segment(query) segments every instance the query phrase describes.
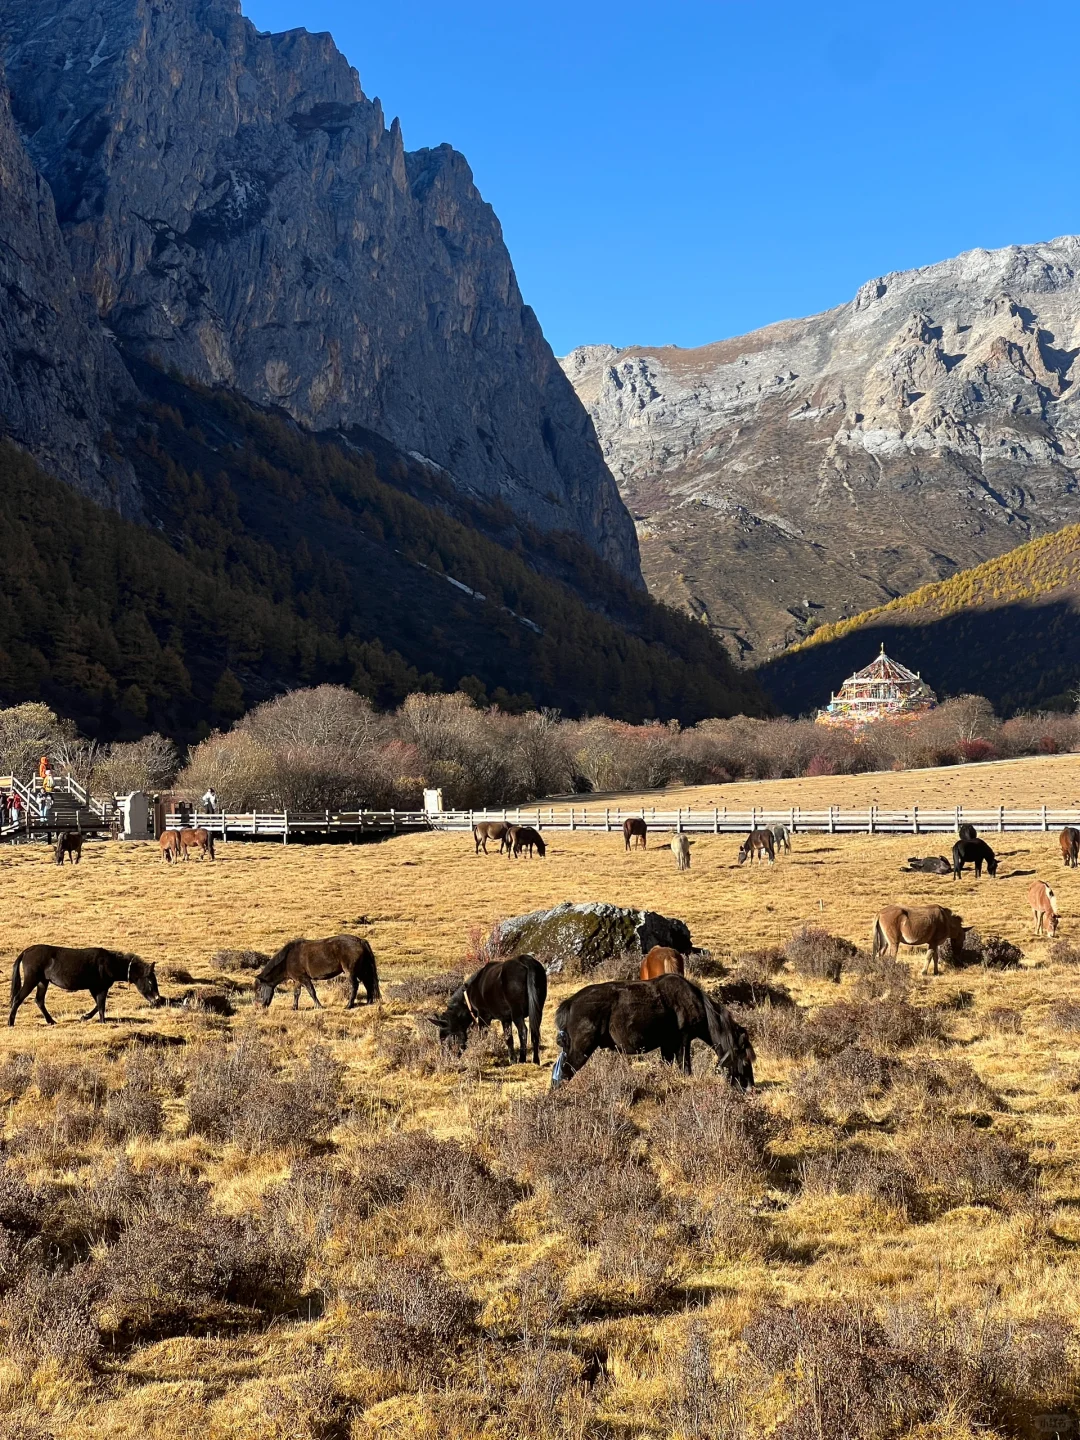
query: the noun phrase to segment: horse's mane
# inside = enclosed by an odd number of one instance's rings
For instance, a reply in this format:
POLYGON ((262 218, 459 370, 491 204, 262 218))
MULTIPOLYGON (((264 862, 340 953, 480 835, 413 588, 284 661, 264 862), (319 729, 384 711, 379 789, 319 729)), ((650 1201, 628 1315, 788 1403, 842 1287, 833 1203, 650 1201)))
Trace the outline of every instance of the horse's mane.
POLYGON ((303 943, 302 938, 298 936, 285 944, 257 973, 255 980, 273 984, 278 983, 284 975, 290 954, 295 946, 303 943))

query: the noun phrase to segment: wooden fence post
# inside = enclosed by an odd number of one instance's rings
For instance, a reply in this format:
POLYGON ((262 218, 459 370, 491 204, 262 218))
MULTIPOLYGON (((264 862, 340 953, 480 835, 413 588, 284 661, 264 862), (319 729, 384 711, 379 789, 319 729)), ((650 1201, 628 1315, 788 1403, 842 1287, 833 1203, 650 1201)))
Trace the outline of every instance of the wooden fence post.
POLYGON ((1047 807, 1044 802, 1042 806, 1042 812, 1041 816, 1042 822, 1042 829, 1044 833, 1048 830, 1047 813, 1047 807))
POLYGON ((717 807, 714 807, 714 834, 719 834, 719 811, 717 807))
POLYGON ((830 834, 835 833, 834 806, 830 805, 828 811, 829 822, 828 825, 828 830, 830 834))
POLYGON ((1005 808, 1003 803, 999 806, 998 829, 999 833, 1004 833, 1005 825, 1005 808))

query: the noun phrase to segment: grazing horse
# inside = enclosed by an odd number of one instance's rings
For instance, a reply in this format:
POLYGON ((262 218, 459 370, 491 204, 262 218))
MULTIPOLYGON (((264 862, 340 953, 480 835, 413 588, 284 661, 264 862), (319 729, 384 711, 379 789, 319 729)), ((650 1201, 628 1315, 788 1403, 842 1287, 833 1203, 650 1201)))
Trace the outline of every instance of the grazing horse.
POLYGON ((540 858, 544 858, 546 853, 546 845, 540 833, 532 827, 524 826, 514 826, 512 833, 512 854, 516 859, 525 849, 531 858, 535 849, 540 858))
POLYGON ((687 1074, 691 1068, 692 1039, 702 1039, 714 1049, 719 1063, 732 1081, 743 1088, 753 1084, 752 1062, 753 1052, 745 1032, 738 1028, 725 1008, 714 1003, 701 989, 681 976, 668 974, 651 981, 606 982, 585 987, 560 1005, 556 1014, 557 1039, 561 1052, 552 1074, 553 1087, 574 1075, 597 1049, 609 1049, 627 1055, 659 1050, 668 1063, 679 1063, 687 1074))
POLYGON ((1035 933, 1052 937, 1056 934, 1059 923, 1059 914, 1053 890, 1044 881, 1036 880, 1028 888, 1027 897, 1035 924, 1035 933))
POLYGON ((72 864, 79 864, 81 857, 83 835, 77 831, 62 832, 58 837, 55 848, 55 856, 57 865, 63 865, 65 854, 69 857, 72 864))
POLYGON ((684 834, 678 834, 671 840, 670 847, 675 858, 678 871, 688 870, 691 864, 690 847, 690 842, 684 834))
POLYGON ((49 1025, 56 1023, 45 1006, 45 996, 50 982, 68 991, 88 990, 94 998, 94 1006, 80 1019, 88 1020, 96 1016, 104 1023, 107 994, 111 984, 127 981, 134 984, 141 995, 155 1008, 162 1003, 157 984, 155 966, 133 955, 97 947, 71 948, 40 944, 24 949, 14 963, 11 981, 9 1027, 14 1025, 18 1008, 36 988, 36 1004, 49 1025))
POLYGON ((1064 827, 1059 835, 1059 842, 1064 864, 1068 867, 1077 868, 1080 851, 1080 829, 1073 827, 1064 827))
POLYGON ((683 955, 671 947, 653 946, 643 960, 639 972, 640 981, 651 981, 664 974, 685 975, 685 959, 683 955))
POLYGON ((482 853, 487 854, 487 843, 489 839, 499 841, 499 853, 506 851, 509 856, 510 850, 510 838, 513 827, 507 822, 502 821, 475 822, 472 828, 476 854, 482 853))
POLYGON ((631 849, 631 841, 633 838, 635 848, 647 849, 647 841, 648 827, 643 817, 630 817, 625 820, 623 824, 624 845, 627 852, 631 849))
POLYGON ((298 1009, 301 990, 306 989, 317 1008, 321 1008, 313 982, 345 974, 349 980, 350 992, 346 1008, 354 1008, 360 983, 364 984, 369 1005, 381 998, 375 957, 368 941, 360 937, 344 934, 321 940, 294 939, 281 948, 262 968, 255 977, 256 998, 267 1009, 278 985, 287 982, 294 984, 294 1010, 298 1009))
POLYGON ((192 829, 184 828, 179 835, 179 848, 182 859, 186 862, 189 857, 189 850, 198 850, 204 857, 208 857, 212 862, 215 858, 213 835, 204 828, 192 829))
POLYGON ((160 860, 171 864, 175 860, 179 860, 181 853, 180 845, 181 837, 181 832, 174 830, 164 830, 159 837, 160 860))
POLYGON ((531 955, 522 955, 509 960, 488 962, 450 996, 445 1012, 428 1018, 439 1031, 441 1041, 450 1044, 460 1052, 465 1048, 470 1028, 474 1023, 483 1031, 495 1020, 501 1022, 511 1065, 515 1062, 513 1027, 517 1028, 519 1043, 518 1063, 525 1063, 527 1058, 527 1031, 531 1041, 534 1063, 539 1065, 540 1030, 547 993, 547 976, 543 965, 531 955))
POLYGON ((787 853, 791 853, 790 830, 787 825, 777 823, 771 827, 771 832, 773 836, 775 848, 779 850, 781 849, 787 853))
POLYGON ((755 856, 761 861, 766 855, 770 864, 775 863, 775 844, 772 830, 759 828, 752 831, 739 850, 738 862, 741 866, 748 858, 752 864, 755 856))
POLYGON ((974 866, 976 879, 981 878, 984 862, 991 879, 997 876, 997 860, 995 854, 985 841, 977 840, 959 840, 953 847, 952 854, 954 879, 961 878, 965 864, 971 862, 974 866))
POLYGON ((969 823, 963 823, 958 826, 957 833, 958 840, 974 841, 978 839, 978 833, 976 827, 969 823))
POLYGON ((915 872, 935 874, 943 876, 951 873, 953 867, 949 860, 941 855, 936 857, 908 857, 908 869, 915 872))
POLYGON ((939 974, 939 949, 949 940, 955 954, 962 946, 965 928, 960 917, 943 906, 911 907, 892 905, 881 910, 875 918, 872 934, 872 955, 875 959, 883 950, 890 959, 897 960, 899 946, 928 946, 928 953, 923 975, 927 973, 932 959, 935 975, 939 974))

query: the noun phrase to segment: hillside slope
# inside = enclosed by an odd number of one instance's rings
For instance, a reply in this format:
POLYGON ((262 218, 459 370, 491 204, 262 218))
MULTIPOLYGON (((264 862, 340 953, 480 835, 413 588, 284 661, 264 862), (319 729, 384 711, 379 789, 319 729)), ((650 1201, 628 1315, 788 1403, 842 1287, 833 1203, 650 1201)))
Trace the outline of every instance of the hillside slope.
POLYGON ((158 728, 186 741, 289 686, 331 681, 348 684, 386 706, 415 689, 465 689, 513 708, 548 704, 572 714, 602 710, 632 721, 653 716, 689 720, 741 710, 759 714, 767 706, 752 676, 736 673, 705 628, 673 613, 615 574, 580 539, 532 530, 506 506, 466 499, 442 476, 374 436, 353 430, 350 444, 307 433, 286 415, 263 412, 230 393, 190 387, 143 366, 135 373, 145 400, 112 437, 115 461, 137 476, 150 526, 128 522, 47 476, 16 446, 0 442, 0 519, 5 537, 5 563, 0 568, 0 704, 41 697, 75 718, 85 732, 103 739, 158 728))
POLYGON ((847 675, 870 660, 880 644, 921 674, 940 696, 971 692, 985 694, 1002 714, 1033 707, 1072 708, 1080 673, 1080 523, 1024 544, 1013 551, 846 620, 820 627, 811 637, 755 672, 767 691, 784 711, 799 713, 824 704, 847 675))
POLYGON ((702 618, 736 651, 757 664, 804 635, 813 622, 852 615, 1080 519, 1080 406, 1074 361, 1080 350, 1080 238, 1065 237, 1043 244, 974 251, 939 264, 870 280, 845 306, 701 348, 585 346, 562 362, 593 418, 609 465, 639 526, 644 572, 652 592, 702 618))
MULTIPOLYGON (((462 493, 500 499, 539 529, 573 531, 632 583, 641 584, 635 532, 600 454, 592 427, 521 295, 497 218, 476 189, 466 160, 448 146, 408 153, 397 120, 387 128, 380 104, 364 95, 357 74, 327 34, 257 32, 234 0, 190 0, 165 6, 140 0, 6 0, 0 10, 0 42, 15 120, 29 156, 47 187, 28 177, 17 206, 0 205, 0 241, 19 246, 4 221, 18 209, 50 242, 22 250, 24 264, 57 272, 22 287, 78 298, 83 311, 80 338, 57 331, 42 363, 91 370, 75 443, 53 438, 74 425, 55 396, 49 428, 33 421, 33 377, 22 375, 18 353, 0 377, 1 424, 54 472, 97 494, 108 487, 107 465, 87 476, 108 448, 100 443, 110 424, 105 379, 119 351, 279 407, 318 430, 363 425, 442 466, 462 493)), ((15 136, 0 93, 0 147, 15 136)))

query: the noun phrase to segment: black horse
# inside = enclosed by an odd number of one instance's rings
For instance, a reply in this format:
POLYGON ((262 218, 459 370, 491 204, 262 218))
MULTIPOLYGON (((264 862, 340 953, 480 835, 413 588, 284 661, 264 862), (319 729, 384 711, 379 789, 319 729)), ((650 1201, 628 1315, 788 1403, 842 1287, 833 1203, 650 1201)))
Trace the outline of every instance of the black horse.
POLYGON ((154 1008, 162 1003, 157 984, 155 966, 133 955, 97 947, 71 948, 49 945, 34 945, 24 950, 14 962, 11 984, 11 1006, 8 1024, 13 1027, 19 1007, 36 987, 36 1005, 49 1025, 56 1023, 45 1006, 45 995, 50 982, 68 991, 88 990, 94 998, 94 1006, 81 1019, 90 1020, 95 1014, 103 1022, 108 991, 112 984, 126 981, 131 983, 154 1008))
POLYGON ((959 840, 975 841, 979 838, 977 830, 975 826, 969 823, 963 823, 958 828, 957 834, 959 840))
POLYGON ((719 1065, 736 1085, 746 1089, 754 1084, 752 1065, 755 1056, 746 1031, 699 987, 679 975, 666 974, 652 981, 606 982, 588 986, 561 1004, 556 1013, 557 1039, 561 1052, 553 1072, 552 1085, 557 1085, 577 1072, 597 1049, 612 1049, 624 1054, 639 1054, 658 1049, 668 1063, 680 1063, 684 1071, 690 1074, 692 1041, 699 1038, 714 1049, 719 1065))
POLYGON ((952 850, 953 869, 954 879, 959 879, 962 875, 965 864, 970 863, 974 864, 976 879, 981 878, 984 863, 990 877, 995 877, 997 872, 997 858, 987 843, 979 839, 973 840, 961 839, 955 844, 952 850))
POLYGON ((908 867, 910 871, 917 872, 935 874, 944 876, 950 874, 953 868, 948 859, 942 856, 935 857, 908 857, 908 867))
POLYGON ((547 976, 543 965, 532 956, 522 955, 515 958, 486 964, 452 994, 444 1013, 428 1018, 439 1029, 441 1041, 453 1044, 459 1051, 464 1049, 472 1024, 484 1030, 495 1020, 501 1022, 511 1064, 515 1061, 512 1026, 517 1028, 520 1048, 518 1063, 526 1063, 526 1020, 531 1040, 534 1063, 539 1064, 540 1029, 547 990, 547 976))

